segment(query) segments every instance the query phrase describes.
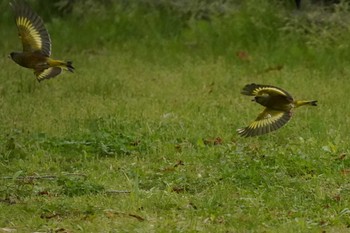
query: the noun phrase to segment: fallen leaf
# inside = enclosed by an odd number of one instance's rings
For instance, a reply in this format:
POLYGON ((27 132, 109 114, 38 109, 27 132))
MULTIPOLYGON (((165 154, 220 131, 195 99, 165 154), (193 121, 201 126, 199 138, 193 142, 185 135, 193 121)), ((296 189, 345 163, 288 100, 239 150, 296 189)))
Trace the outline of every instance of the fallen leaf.
POLYGON ((176 168, 181 165, 182 167, 184 164, 185 163, 181 160, 178 160, 174 166, 166 167, 160 170, 163 172, 172 172, 176 170, 175 168, 176 168))
POLYGON ((38 192, 38 195, 41 196, 47 195, 48 197, 49 193, 49 192, 45 190, 46 191, 42 191, 38 192))
POLYGON ((183 167, 184 163, 182 160, 178 160, 176 164, 175 163, 174 167, 177 167, 181 165, 182 165, 183 167))
POLYGON ((56 233, 68 233, 71 232, 63 228, 57 228, 53 231, 56 233))
POLYGON ((341 199, 341 198, 340 194, 336 194, 338 195, 334 195, 333 198, 335 201, 340 201, 341 199))
POLYGON ((345 176, 346 175, 350 174, 350 169, 343 169, 339 172, 341 172, 341 174, 345 176))
POLYGON ((253 59, 251 57, 248 53, 248 52, 241 50, 242 51, 237 51, 236 54, 236 56, 239 60, 249 62, 253 59))
POLYGON ((42 214, 41 213, 40 218, 45 219, 59 218, 60 217, 59 214, 53 213, 51 214, 42 214))
POLYGON ((223 143, 223 139, 219 137, 214 138, 204 139, 203 141, 205 145, 222 145, 223 143))
POLYGON ((338 158, 340 160, 344 160, 346 156, 346 153, 341 153, 338 158))
POLYGON ((173 186, 172 191, 176 193, 181 193, 185 191, 186 190, 182 187, 174 187, 173 186))

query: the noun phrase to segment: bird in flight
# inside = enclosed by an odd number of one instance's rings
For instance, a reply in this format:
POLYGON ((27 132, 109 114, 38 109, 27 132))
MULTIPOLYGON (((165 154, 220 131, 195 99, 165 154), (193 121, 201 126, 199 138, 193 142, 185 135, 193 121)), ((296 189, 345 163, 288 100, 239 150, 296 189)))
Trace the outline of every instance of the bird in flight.
POLYGON ((304 105, 317 106, 317 101, 295 100, 293 98, 289 93, 282 89, 274 86, 268 85, 261 85, 253 83, 252 84, 248 84, 242 89, 241 94, 250 96, 254 96, 254 99, 252 100, 260 104, 266 108, 258 115, 258 116, 253 122, 246 127, 238 129, 237 131, 239 135, 245 137, 249 137, 261 135, 269 133, 276 130, 280 128, 288 122, 291 118, 293 109, 304 105))
POLYGON ((32 9, 24 0, 14 0, 9 3, 15 15, 15 22, 18 29, 18 33, 22 43, 23 51, 19 52, 11 52, 9 56, 14 62, 23 67, 33 69, 37 79, 39 82, 45 79, 52 78, 60 74, 63 70, 67 70, 73 73, 74 69, 71 61, 63 61, 50 58, 51 54, 51 40, 48 32, 44 25, 42 18, 35 12, 32 9))

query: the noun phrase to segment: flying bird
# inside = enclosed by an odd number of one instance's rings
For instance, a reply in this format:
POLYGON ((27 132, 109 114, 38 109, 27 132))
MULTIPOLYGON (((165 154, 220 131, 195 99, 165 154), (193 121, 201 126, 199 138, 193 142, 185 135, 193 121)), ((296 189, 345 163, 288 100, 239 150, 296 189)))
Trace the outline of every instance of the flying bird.
POLYGON ((292 109, 305 105, 317 106, 317 101, 294 100, 292 96, 289 93, 282 89, 274 86, 268 85, 261 85, 253 83, 247 85, 242 89, 241 94, 250 96, 254 96, 254 99, 252 100, 260 104, 266 108, 258 115, 258 116, 253 122, 246 127, 238 129, 237 131, 241 136, 245 137, 249 137, 261 135, 269 133, 276 130, 280 128, 284 125, 291 119, 292 115, 292 109))
POLYGON ((63 70, 67 70, 73 73, 74 69, 71 61, 63 61, 50 58, 51 54, 51 40, 48 32, 44 25, 42 18, 36 13, 32 9, 24 0, 13 0, 10 4, 15 16, 15 22, 18 29, 18 33, 22 43, 23 51, 19 52, 11 52, 10 57, 12 60, 21 66, 28 68, 33 69, 37 79, 39 82, 45 79, 52 78, 60 74, 63 70))

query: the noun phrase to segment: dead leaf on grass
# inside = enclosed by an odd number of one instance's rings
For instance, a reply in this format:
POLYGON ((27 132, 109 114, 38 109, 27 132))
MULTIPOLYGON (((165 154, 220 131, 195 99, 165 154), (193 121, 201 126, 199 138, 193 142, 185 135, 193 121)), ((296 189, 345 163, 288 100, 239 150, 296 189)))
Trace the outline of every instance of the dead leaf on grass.
POLYGON ((0 199, 0 203, 1 202, 12 205, 17 204, 20 202, 20 198, 19 197, 14 195, 15 196, 9 196, 3 199, 0 199))
POLYGON ((63 228, 57 228, 53 231, 56 233, 69 233, 72 232, 68 230, 63 228))
POLYGON ((188 205, 188 207, 190 207, 194 209, 197 209, 197 207, 194 203, 190 202, 188 205))
POLYGON ((345 176, 350 174, 350 169, 343 169, 339 172, 344 176, 345 176))
POLYGON ((223 143, 223 139, 221 137, 218 137, 214 138, 204 139, 203 141, 205 145, 222 145, 223 143))
POLYGON ((236 53, 236 57, 240 60, 242 61, 249 62, 253 59, 252 58, 248 53, 249 52, 245 51, 241 50, 242 51, 237 51, 236 53))
POLYGON ((45 214, 41 214, 40 217, 40 218, 45 219, 60 218, 60 215, 56 213, 49 213, 45 214))
POLYGON ((181 193, 185 191, 185 188, 181 187, 173 187, 172 190, 172 192, 181 193))
POLYGON ((346 156, 346 153, 341 153, 338 158, 340 160, 344 160, 346 156))
POLYGON ((167 167, 161 169, 161 172, 171 172, 175 171, 178 166, 183 166, 184 164, 185 163, 181 160, 178 160, 175 165, 167 167))
POLYGON ((333 198, 335 201, 340 201, 341 199, 341 198, 340 194, 336 194, 338 195, 334 195, 333 198))
POLYGON ((40 196, 50 196, 52 195, 48 192, 50 191, 45 190, 43 191, 39 191, 38 194, 40 196))
POLYGON ((181 144, 177 144, 176 143, 175 148, 178 152, 181 152, 182 150, 182 145, 181 144))
POLYGON ((182 165, 183 167, 184 163, 182 160, 178 160, 176 164, 175 163, 174 167, 177 167, 181 165, 182 165))
POLYGON ((132 142, 131 141, 130 145, 135 146, 136 146, 140 145, 141 141, 140 140, 136 140, 132 142))

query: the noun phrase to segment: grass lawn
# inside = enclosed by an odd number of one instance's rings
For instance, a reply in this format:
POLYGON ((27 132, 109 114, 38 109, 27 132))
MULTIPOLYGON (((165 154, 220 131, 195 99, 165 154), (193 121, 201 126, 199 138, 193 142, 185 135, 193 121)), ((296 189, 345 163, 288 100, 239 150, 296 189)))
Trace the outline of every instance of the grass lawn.
MULTIPOLYGON (((333 53, 312 51, 305 59, 303 52, 286 44, 278 52, 269 47, 243 48, 250 55, 248 60, 236 57, 234 45, 230 55, 220 56, 220 51, 210 51, 201 44, 180 46, 170 40, 156 38, 152 41, 130 41, 118 45, 103 38, 89 46, 85 27, 70 26, 60 35, 61 21, 54 21, 47 25, 52 35, 54 57, 71 59, 76 69, 75 74, 65 73, 54 79, 38 83, 31 71, 18 66, 5 56, 20 46, 14 26, 9 24, 0 65, 0 232, 122 232, 348 232, 350 227, 350 159, 349 155, 350 107, 347 95, 350 91, 348 61, 342 61, 344 55, 335 48, 333 53), (305 107, 295 110, 292 121, 274 133, 254 138, 240 138, 235 129, 248 125, 263 108, 239 93, 243 86, 252 82, 280 86, 297 98, 318 100, 319 107, 305 107), (79 33, 86 36, 79 45, 79 33), (159 42, 159 48, 152 43, 159 42)), ((190 41, 196 37, 188 31, 180 39, 190 41)), ((195 30, 206 30, 202 24, 197 24, 195 30)), ((90 36, 96 40, 97 33, 90 36)), ((4 41, 5 32, 1 32, 4 41)))

